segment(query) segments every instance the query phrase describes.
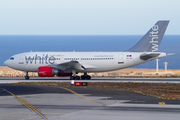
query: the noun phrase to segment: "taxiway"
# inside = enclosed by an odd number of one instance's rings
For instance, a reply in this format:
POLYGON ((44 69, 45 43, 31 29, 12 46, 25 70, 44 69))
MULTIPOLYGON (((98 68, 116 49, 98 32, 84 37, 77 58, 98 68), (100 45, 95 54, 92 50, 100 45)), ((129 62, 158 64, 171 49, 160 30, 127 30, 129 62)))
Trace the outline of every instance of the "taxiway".
MULTIPOLYGON (((76 80, 74 81, 83 82, 131 82, 148 83, 180 83, 180 78, 129 78, 113 77, 92 77, 92 79, 90 80, 76 80)), ((54 77, 50 78, 52 77, 32 77, 28 80, 24 80, 26 79, 23 77, 0 77, 0 83, 9 83, 26 82, 70 82, 69 77, 62 77, 64 78, 58 77, 59 78, 54 77)))
POLYGON ((180 100, 170 100, 162 99, 146 96, 140 94, 124 91, 117 90, 97 89, 88 88, 62 87, 64 86, 58 87, 34 86, 30 85, 4 84, 0 84, 0 118, 4 120, 8 119, 19 120, 26 120, 24 119, 33 120, 85 120, 83 119, 90 120, 94 119, 103 120, 115 119, 128 120, 145 120, 143 119, 150 120, 170 120, 178 120, 180 116, 180 100))

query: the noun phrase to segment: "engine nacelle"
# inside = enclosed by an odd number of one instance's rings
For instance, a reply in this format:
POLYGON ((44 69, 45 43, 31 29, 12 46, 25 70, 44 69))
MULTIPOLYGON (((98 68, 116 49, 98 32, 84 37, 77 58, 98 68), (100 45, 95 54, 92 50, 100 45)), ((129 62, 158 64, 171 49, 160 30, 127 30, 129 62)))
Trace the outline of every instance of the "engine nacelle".
POLYGON ((38 75, 41 77, 53 77, 55 75, 59 75, 60 74, 60 70, 53 68, 55 67, 47 66, 41 66, 43 67, 39 67, 38 70, 38 75))

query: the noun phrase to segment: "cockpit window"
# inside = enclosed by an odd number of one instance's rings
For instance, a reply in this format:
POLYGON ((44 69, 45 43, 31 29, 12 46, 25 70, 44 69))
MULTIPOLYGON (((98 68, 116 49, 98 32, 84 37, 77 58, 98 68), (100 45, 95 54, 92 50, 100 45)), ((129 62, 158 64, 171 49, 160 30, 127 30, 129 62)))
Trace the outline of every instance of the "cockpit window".
POLYGON ((14 60, 14 57, 11 57, 10 60, 14 60))

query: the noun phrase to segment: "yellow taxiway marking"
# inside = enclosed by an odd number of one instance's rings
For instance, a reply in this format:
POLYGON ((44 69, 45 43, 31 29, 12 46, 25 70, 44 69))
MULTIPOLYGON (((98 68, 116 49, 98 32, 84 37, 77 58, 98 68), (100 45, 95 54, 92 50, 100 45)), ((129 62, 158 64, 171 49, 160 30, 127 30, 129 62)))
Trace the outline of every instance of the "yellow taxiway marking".
POLYGON ((135 100, 137 101, 128 101, 126 102, 131 102, 138 103, 147 102, 145 101, 139 101, 135 100))
MULTIPOLYGON (((65 98, 74 98, 78 99, 83 97, 33 97, 25 96, 20 98, 62 98, 60 99, 65 98)), ((2 98, 4 97, 0 97, 1 98, 2 98)), ((12 98, 12 97, 11 96, 11 98, 12 98)))
POLYGON ((112 100, 108 101, 110 100, 104 101, 106 100, 102 101, 103 100, 100 101, 92 99, 83 95, 79 94, 74 91, 67 88, 62 87, 58 87, 64 89, 73 93, 79 96, 90 100, 96 102, 147 102, 145 101, 119 101, 115 99, 116 100, 112 100))
POLYGON ((61 87, 58 88, 64 89, 73 93, 79 96, 87 99, 95 102, 99 102, 99 101, 92 99, 83 95, 79 94, 74 91, 67 88, 61 87))
POLYGON ((163 102, 158 102, 160 106, 161 105, 166 105, 165 102, 161 101, 163 102))
POLYGON ((19 102, 25 106, 30 110, 33 112, 35 112, 45 120, 47 120, 47 118, 43 115, 41 114, 39 109, 38 109, 34 106, 21 97, 17 97, 16 95, 9 91, 3 88, 0 88, 1 89, 2 89, 7 92, 13 96, 14 96, 15 99, 19 101, 19 102))
MULTIPOLYGON (((32 98, 37 98, 35 97, 29 97, 32 98)), ((21 97, 24 98, 26 97, 21 97)))
POLYGON ((102 100, 97 102, 108 103, 122 103, 127 102, 129 101, 124 101, 112 100, 106 100, 108 101, 104 100, 105 101, 102 100))

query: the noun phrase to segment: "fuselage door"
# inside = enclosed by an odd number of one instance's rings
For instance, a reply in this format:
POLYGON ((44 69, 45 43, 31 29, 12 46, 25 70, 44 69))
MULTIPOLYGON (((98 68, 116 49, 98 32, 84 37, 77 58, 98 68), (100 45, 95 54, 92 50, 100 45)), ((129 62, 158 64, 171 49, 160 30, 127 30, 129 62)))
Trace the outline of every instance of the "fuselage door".
POLYGON ((118 57, 118 64, 124 64, 124 55, 122 54, 121 53, 118 57))
POLYGON ((60 63, 64 62, 64 55, 61 55, 60 61, 62 62, 60 63))
POLYGON ((24 64, 24 56, 21 56, 19 62, 19 64, 24 64))

